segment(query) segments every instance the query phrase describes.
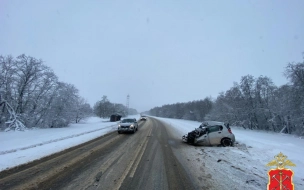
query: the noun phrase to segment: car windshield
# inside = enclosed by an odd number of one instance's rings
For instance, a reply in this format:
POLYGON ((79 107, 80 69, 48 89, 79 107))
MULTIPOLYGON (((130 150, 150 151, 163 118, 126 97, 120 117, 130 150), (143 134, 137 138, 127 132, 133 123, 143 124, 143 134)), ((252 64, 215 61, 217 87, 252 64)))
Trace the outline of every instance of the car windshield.
POLYGON ((121 121, 123 122, 121 123, 131 123, 135 121, 132 119, 125 119, 121 121))

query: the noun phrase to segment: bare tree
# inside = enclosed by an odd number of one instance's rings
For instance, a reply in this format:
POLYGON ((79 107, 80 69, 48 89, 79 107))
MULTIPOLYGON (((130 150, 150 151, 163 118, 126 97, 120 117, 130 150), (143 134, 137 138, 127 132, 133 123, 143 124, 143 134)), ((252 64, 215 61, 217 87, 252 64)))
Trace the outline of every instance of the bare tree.
MULTIPOLYGON (((16 122, 19 126, 19 121, 22 121, 23 125, 29 127, 59 127, 66 126, 76 118, 77 122, 81 118, 88 116, 81 111, 85 112, 91 107, 87 104, 80 105, 81 99, 78 94, 78 90, 72 85, 61 82, 58 82, 57 76, 54 73, 50 68, 43 64, 43 61, 25 55, 21 55, 16 58, 9 56, 0 56, 0 87, 2 100, 0 110, 1 115, 0 120, 0 127, 6 126, 8 122, 13 126, 16 122)), ((22 128, 21 123, 19 128, 22 128)))
POLYGON ((93 112, 92 109, 88 103, 82 98, 78 98, 77 103, 76 101, 75 117, 75 122, 77 123, 84 118, 85 118, 92 115, 93 112))
MULTIPOLYGON (((2 113, 6 112, 5 111, 9 114, 9 118, 8 119, 5 123, 7 125, 5 131, 16 130, 22 131, 26 129, 26 126, 22 123, 18 117, 18 116, 14 110, 11 106, 6 100, 2 98, 1 94, 0 92, 0 108, 3 107, 2 113)), ((0 91, 1 92, 1 89, 0 91)))
MULTIPOLYGON (((290 104, 291 103, 292 107, 289 111, 286 121, 287 128, 287 132, 291 133, 289 132, 295 131, 300 134, 304 133, 303 125, 304 117, 304 95, 303 97, 304 91, 304 60, 301 64, 301 62, 297 63, 289 63, 286 68, 284 73, 286 77, 290 80, 292 90, 292 94, 288 95, 291 100, 290 104)), ((304 58, 304 52, 303 54, 303 60, 304 58)))

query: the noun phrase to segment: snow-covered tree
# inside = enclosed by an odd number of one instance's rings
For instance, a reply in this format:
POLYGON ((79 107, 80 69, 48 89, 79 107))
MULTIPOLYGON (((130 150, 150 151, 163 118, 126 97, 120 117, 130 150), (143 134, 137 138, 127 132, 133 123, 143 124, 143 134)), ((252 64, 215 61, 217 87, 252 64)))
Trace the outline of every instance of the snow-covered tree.
POLYGON ((6 100, 2 98, 1 92, 1 88, 0 91, 0 110, 2 107, 2 114, 3 114, 1 118, 0 119, 0 128, 2 123, 3 126, 4 124, 5 130, 6 131, 14 130, 18 131, 22 131, 26 129, 26 127, 20 120, 14 109, 12 107, 6 100), (8 118, 3 117, 6 115, 8 115, 8 118))
POLYGON ((61 82, 58 82, 58 78, 50 68, 44 65, 43 61, 34 58, 30 56, 21 55, 16 58, 9 56, 0 56, 0 86, 2 99, 0 113, 1 113, 0 122, 0 127, 4 129, 8 122, 12 124, 21 122, 28 127, 43 127, 66 126, 69 122, 74 122, 77 115, 82 117, 87 115, 89 105, 79 105, 81 98, 78 94, 78 90, 72 85, 61 82))
MULTIPOLYGON (((294 131, 299 134, 304 134, 304 95, 303 97, 304 91, 304 60, 303 62, 295 63, 289 63, 286 68, 285 71, 285 76, 289 79, 291 84, 292 94, 288 95, 291 100, 290 104, 291 103, 292 107, 289 111, 289 113, 287 116, 287 127, 289 132, 294 131)), ((304 52, 303 54, 303 60, 304 58, 304 52)))
POLYGON ((129 108, 129 110, 122 104, 112 103, 108 100, 107 96, 104 95, 101 99, 101 100, 95 103, 93 109, 94 113, 99 117, 104 118, 110 117, 110 115, 115 114, 119 114, 123 116, 123 117, 128 115, 128 114, 132 115, 133 114, 137 114, 137 110, 132 108, 129 108))
POLYGON ((75 122, 77 123, 82 119, 92 115, 93 113, 93 111, 89 104, 82 98, 78 98, 77 103, 76 101, 75 117, 75 122))

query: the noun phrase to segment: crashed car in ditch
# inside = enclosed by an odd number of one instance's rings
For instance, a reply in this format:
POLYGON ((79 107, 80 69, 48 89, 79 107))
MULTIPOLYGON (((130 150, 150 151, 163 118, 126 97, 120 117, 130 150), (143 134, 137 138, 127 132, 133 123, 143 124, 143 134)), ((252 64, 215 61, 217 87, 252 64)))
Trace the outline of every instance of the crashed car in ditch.
POLYGON ((229 146, 233 146, 235 141, 235 137, 231 130, 229 124, 225 124, 224 122, 208 121, 202 123, 199 127, 185 135, 182 138, 183 141, 189 144, 200 145, 211 146, 216 145, 229 146))

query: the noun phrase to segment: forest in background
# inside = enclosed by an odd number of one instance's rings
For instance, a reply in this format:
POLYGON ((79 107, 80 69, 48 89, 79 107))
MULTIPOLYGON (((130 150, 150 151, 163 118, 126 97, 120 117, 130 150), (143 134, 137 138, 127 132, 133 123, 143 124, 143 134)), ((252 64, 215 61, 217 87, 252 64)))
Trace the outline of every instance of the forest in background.
POLYGON ((119 103, 113 103, 108 100, 107 96, 104 95, 100 101, 98 101, 94 104, 93 108, 95 115, 96 115, 101 118, 106 118, 113 114, 117 114, 123 116, 121 117, 125 117, 128 115, 133 115, 138 114, 137 110, 132 108, 128 108, 124 105, 119 103))
POLYGON ((148 113, 153 116, 192 120, 198 121, 211 120, 227 122, 233 125, 240 126, 250 129, 266 130, 279 132, 280 131, 291 134, 304 135, 304 61, 297 63, 290 63, 285 67, 284 76, 290 81, 286 84, 281 86, 276 86, 268 76, 260 76, 256 78, 251 75, 242 76, 240 82, 234 82, 233 86, 229 89, 219 93, 215 100, 209 97, 203 100, 193 101, 186 103, 180 103, 165 105, 151 109, 148 113))

